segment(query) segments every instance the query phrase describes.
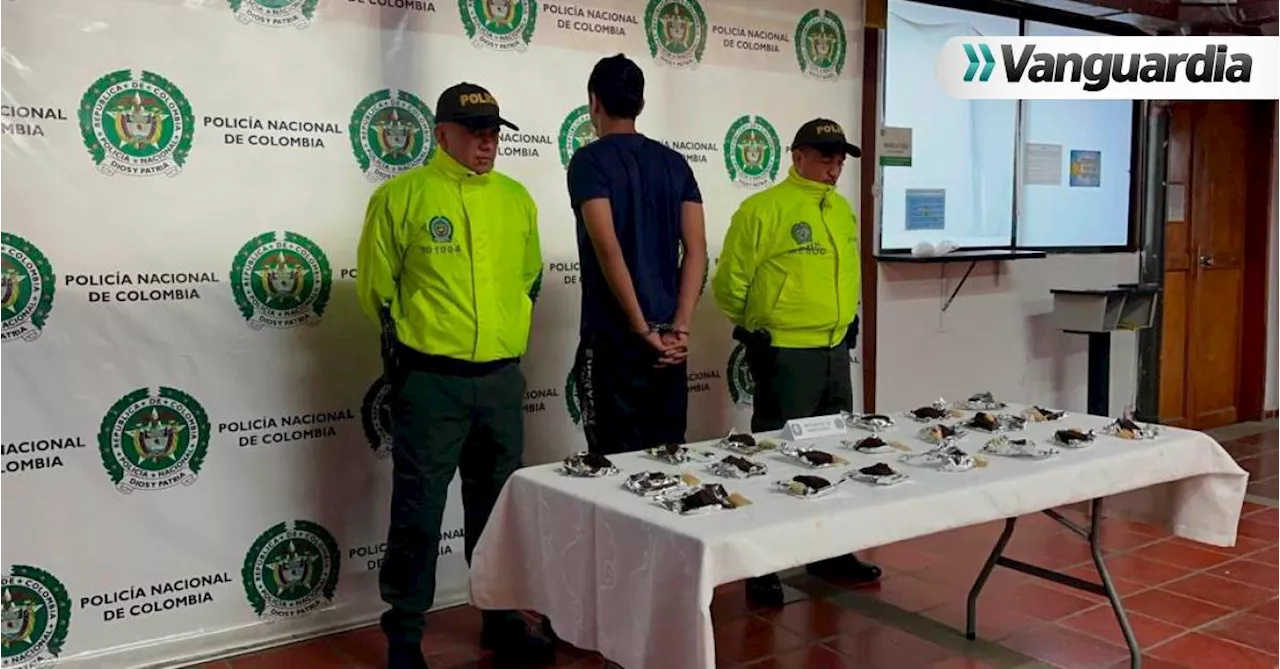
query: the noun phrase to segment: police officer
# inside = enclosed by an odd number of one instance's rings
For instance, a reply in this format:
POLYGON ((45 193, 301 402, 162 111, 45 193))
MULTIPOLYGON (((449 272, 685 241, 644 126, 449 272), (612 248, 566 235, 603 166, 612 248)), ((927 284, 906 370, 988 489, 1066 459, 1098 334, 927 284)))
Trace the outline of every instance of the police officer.
MULTIPOLYGON (((364 311, 382 323, 385 376, 392 386, 393 478, 390 530, 380 580, 381 597, 390 607, 380 620, 389 643, 389 669, 426 668, 420 645, 428 609, 433 604, 437 553, 447 489, 456 470, 460 470, 464 510, 465 556, 468 562, 502 486, 522 462, 524 379, 518 362, 527 349, 533 305, 531 293, 540 276, 541 256, 535 204, 521 183, 494 171, 499 126, 516 127, 501 117, 494 97, 482 87, 464 82, 444 91, 437 102, 436 153, 428 164, 391 179, 376 190, 369 203, 358 251, 357 293, 364 311)), ((553 643, 529 629, 517 612, 485 611, 481 645, 497 652, 497 660, 542 663, 554 660, 553 643)))
MULTIPOLYGON (((838 123, 818 118, 799 127, 791 146, 793 166, 785 180, 744 200, 731 220, 713 283, 714 298, 735 327, 733 336, 746 345, 748 366, 755 382, 751 429, 753 433, 781 429, 787 420, 853 410, 849 351, 856 328, 861 279, 857 221, 847 200, 834 189, 846 156, 860 157, 860 149, 848 142, 838 123)), ((872 583, 880 577, 880 568, 847 555, 808 566, 809 572, 861 583, 872 583)), ((775 574, 747 581, 747 596, 758 605, 782 605, 781 583, 775 574)))

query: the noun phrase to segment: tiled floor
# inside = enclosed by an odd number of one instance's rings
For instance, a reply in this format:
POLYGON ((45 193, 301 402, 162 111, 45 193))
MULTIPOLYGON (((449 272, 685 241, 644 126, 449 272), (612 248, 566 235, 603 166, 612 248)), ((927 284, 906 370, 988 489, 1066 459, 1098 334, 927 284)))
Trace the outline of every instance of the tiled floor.
MULTIPOLYGON (((879 548, 862 555, 883 565, 886 575, 877 589, 848 590, 801 575, 787 581, 809 597, 778 610, 751 610, 739 584, 720 588, 712 606, 719 666, 728 668, 773 669, 1024 669, 1046 667, 1111 669, 1128 666, 1127 654, 1112 611, 1103 598, 998 568, 979 601, 978 641, 963 638, 965 594, 1001 529, 995 522, 879 548)), ((1263 433, 1221 441, 1253 476, 1236 548, 1222 549, 1170 537, 1150 526, 1117 520, 1106 521, 1103 541, 1108 565, 1143 651, 1146 669, 1270 669, 1280 666, 1277 636, 1278 591, 1276 482, 1277 434, 1273 423, 1263 433)), ((385 646, 376 628, 367 628, 203 666, 209 669, 379 669, 385 646)), ((1006 555, 1090 579, 1097 579, 1084 542, 1041 514, 1022 518, 1006 555)), ((482 668, 491 666, 477 646, 479 615, 473 608, 461 607, 431 614, 426 648, 432 669, 482 668)), ((577 669, 605 667, 599 656, 565 647, 556 666, 577 669)))

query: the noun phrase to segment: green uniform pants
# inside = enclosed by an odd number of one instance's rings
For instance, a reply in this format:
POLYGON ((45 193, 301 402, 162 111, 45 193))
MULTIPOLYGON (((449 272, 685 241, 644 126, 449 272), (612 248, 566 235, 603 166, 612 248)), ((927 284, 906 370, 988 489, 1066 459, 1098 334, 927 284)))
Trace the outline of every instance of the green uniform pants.
POLYGON ((784 349, 756 342, 747 346, 747 360, 755 385, 751 426, 752 433, 781 429, 787 420, 839 413, 853 410, 853 399, 848 341, 829 349, 784 349))
POLYGON ((440 373, 416 368, 403 372, 391 397, 393 480, 390 527, 385 557, 380 574, 380 593, 390 608, 382 617, 382 628, 391 642, 419 643, 425 627, 424 614, 432 607, 436 586, 436 563, 447 490, 455 472, 460 470, 465 532, 464 551, 467 563, 505 481, 521 464, 523 449, 523 398, 526 384, 518 363, 511 361, 502 365, 470 368, 467 373, 440 373))

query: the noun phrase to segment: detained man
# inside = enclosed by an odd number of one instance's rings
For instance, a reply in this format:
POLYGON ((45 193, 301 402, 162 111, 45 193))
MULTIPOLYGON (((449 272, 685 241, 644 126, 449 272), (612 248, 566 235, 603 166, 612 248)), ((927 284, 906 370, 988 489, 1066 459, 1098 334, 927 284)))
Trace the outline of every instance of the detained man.
POLYGON ((589 450, 601 454, 628 452, 685 440, 688 402, 686 364, 691 323, 706 271, 706 248, 701 193, 690 166, 681 154, 637 132, 635 121, 644 108, 644 76, 636 64, 621 54, 599 60, 587 81, 590 117, 597 139, 576 151, 568 168, 568 190, 576 218, 582 289, 580 340, 575 367, 575 382, 583 407, 583 423, 589 450))
MULTIPOLYGON (((748 366, 755 382, 751 428, 754 433, 781 429, 788 420, 854 410, 849 352, 856 329, 861 282, 857 219, 846 199, 834 189, 847 155, 858 159, 861 150, 846 141, 842 127, 829 119, 816 119, 799 127, 791 146, 792 167, 785 180, 744 200, 730 222, 712 289, 718 305, 734 325, 734 337, 746 345, 748 366)), ((849 554, 807 566, 814 575, 837 577, 861 585, 877 581, 882 570, 849 554)), ((782 587, 776 574, 747 580, 747 595, 754 603, 779 607, 783 602, 782 587)))
MULTIPOLYGON (((393 485, 386 556, 380 573, 380 594, 389 607, 380 620, 388 641, 388 669, 422 669, 427 666, 421 647, 426 612, 432 607, 436 586, 436 561, 448 485, 460 469, 465 533, 464 553, 468 563, 504 482, 522 464, 524 381, 519 362, 527 347, 533 304, 530 294, 539 276, 542 263, 535 204, 521 183, 494 171, 499 126, 516 127, 499 115, 499 106, 488 90, 463 82, 444 91, 437 102, 436 152, 430 163, 391 179, 376 190, 369 203, 358 251, 357 294, 363 310, 383 326, 384 377, 389 384, 393 442, 393 485)), ((496 652, 497 662, 548 663, 555 658, 551 641, 531 631, 517 612, 484 611, 481 645, 496 652)))

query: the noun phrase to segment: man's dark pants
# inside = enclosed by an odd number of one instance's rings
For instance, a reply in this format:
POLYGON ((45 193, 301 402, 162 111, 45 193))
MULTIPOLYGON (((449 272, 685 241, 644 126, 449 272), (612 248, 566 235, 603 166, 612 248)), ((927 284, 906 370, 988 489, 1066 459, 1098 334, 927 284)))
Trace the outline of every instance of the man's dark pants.
POLYGON ((833 414, 853 410, 853 399, 848 341, 829 349, 792 349, 778 348, 762 343, 754 343, 747 346, 747 361, 755 384, 751 430, 756 433, 781 429, 787 420, 833 414))
POLYGON ((606 455, 635 451, 671 443, 685 443, 688 411, 687 364, 683 363, 657 368, 658 352, 640 337, 629 332, 583 333, 576 359, 574 380, 582 413, 582 422, 589 451, 606 455))
POLYGON ((391 643, 419 644, 425 627, 424 614, 432 607, 436 586, 436 563, 447 490, 455 472, 460 470, 464 511, 464 554, 469 564, 475 546, 505 481, 521 464, 523 449, 523 397, 526 385, 517 360, 475 364, 409 353, 405 371, 398 372, 391 395, 393 478, 390 531, 379 583, 382 599, 391 607, 381 618, 382 627, 391 643))

